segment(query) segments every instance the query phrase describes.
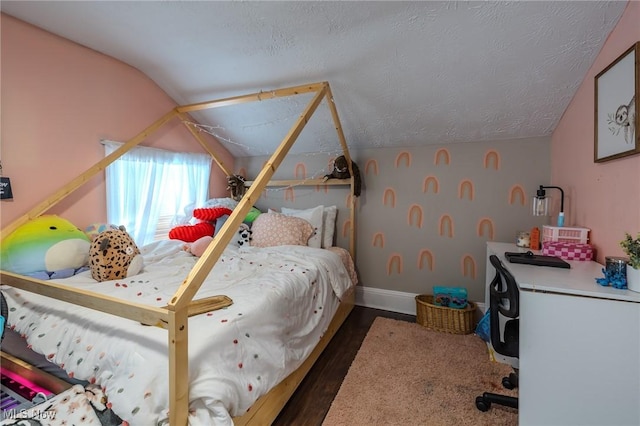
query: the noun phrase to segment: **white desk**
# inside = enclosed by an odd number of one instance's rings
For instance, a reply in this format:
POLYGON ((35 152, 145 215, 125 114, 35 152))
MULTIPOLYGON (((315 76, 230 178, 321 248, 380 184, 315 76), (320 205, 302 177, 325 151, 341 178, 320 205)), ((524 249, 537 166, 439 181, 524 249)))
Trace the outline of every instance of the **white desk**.
POLYGON ((519 426, 544 425, 563 426, 567 425, 622 426, 640 425, 640 293, 600 286, 594 280, 603 276, 602 265, 595 262, 570 261, 571 269, 565 269, 508 263, 503 252, 520 250, 513 244, 489 242, 487 246, 487 255, 496 254, 515 278, 520 290, 519 377, 519 426))

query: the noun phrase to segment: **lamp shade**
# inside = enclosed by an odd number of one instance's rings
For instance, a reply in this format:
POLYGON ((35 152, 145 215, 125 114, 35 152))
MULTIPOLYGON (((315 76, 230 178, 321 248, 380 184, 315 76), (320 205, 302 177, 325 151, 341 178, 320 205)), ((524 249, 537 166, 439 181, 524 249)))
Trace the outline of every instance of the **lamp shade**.
POLYGON ((557 226, 561 227, 564 226, 564 192, 561 187, 555 186, 543 186, 541 185, 532 200, 532 214, 535 216, 549 216, 549 199, 546 195, 545 189, 556 189, 560 191, 561 195, 561 199, 560 212, 559 211, 557 226))
POLYGON ((549 216, 549 198, 542 196, 543 197, 538 196, 534 196, 532 200, 532 214, 535 216, 549 216))

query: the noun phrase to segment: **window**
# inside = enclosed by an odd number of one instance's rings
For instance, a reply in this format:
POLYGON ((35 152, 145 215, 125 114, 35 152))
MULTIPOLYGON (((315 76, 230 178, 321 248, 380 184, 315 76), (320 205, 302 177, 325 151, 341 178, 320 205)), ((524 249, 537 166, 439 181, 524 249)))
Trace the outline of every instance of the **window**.
MULTIPOLYGON (((166 239, 169 231, 174 223, 174 218, 184 216, 186 206, 203 205, 207 199, 211 166, 211 158, 208 154, 180 153, 153 148, 137 146, 127 152, 106 168, 107 216, 108 223, 124 226, 138 245, 142 246, 159 239, 166 239)), ((104 141, 105 155, 109 155, 123 144, 118 142, 104 141)))

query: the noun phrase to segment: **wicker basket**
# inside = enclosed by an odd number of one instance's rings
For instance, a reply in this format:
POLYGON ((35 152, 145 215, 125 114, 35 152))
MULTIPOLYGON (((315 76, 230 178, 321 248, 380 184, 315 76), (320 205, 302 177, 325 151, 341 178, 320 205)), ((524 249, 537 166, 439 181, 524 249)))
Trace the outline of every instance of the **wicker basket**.
POLYGON ((421 325, 431 330, 455 334, 469 334, 473 332, 475 328, 475 312, 477 307, 475 303, 469 301, 468 306, 462 309, 458 309, 433 305, 433 295, 415 295, 416 305, 416 322, 421 325))

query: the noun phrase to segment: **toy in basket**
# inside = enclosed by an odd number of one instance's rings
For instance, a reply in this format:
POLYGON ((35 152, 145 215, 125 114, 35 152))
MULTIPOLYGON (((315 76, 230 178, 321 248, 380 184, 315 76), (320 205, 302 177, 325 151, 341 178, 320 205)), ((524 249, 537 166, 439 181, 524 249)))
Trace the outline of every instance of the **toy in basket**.
POLYGON ((448 307, 457 309, 461 309, 467 307, 467 292, 466 288, 458 287, 452 287, 434 286, 433 291, 435 305, 448 307))

